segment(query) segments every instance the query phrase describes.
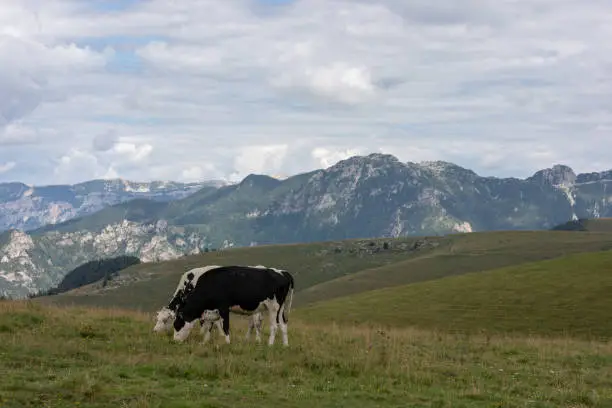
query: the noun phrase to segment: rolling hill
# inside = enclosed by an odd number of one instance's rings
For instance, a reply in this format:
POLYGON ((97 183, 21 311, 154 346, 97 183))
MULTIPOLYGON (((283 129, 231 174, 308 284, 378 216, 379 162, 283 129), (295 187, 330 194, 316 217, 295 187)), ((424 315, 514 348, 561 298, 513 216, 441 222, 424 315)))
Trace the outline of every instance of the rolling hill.
POLYGON ((314 322, 330 321, 344 324, 365 323, 395 327, 415 327, 447 331, 464 331, 498 333, 514 333, 611 339, 612 335, 612 250, 602 252, 575 254, 551 260, 529 263, 483 272, 425 282, 370 291, 314 304, 297 311, 296 315, 301 319, 314 322))
POLYGON ((137 265, 123 270, 103 289, 99 283, 93 284, 55 296, 37 298, 36 301, 64 304, 75 304, 129 308, 147 311, 155 310, 167 301, 180 275, 190 268, 205 265, 234 264, 256 265, 260 264, 284 268, 292 272, 296 280, 296 291, 313 285, 367 268, 376 267, 429 253, 449 244, 448 238, 444 237, 416 238, 410 237, 398 239, 353 240, 307 244, 293 244, 239 248, 210 252, 199 255, 185 257, 170 261, 137 265))
MULTIPOLYGON (((448 245, 435 252, 378 267, 365 269, 352 274, 323 282, 305 289, 300 294, 297 304, 300 305, 381 288, 425 281, 530 262, 555 258, 574 253, 597 251, 612 249, 610 239, 612 235, 605 233, 586 232, 506 231, 480 233, 462 234, 450 236, 452 240, 448 245)), ((591 226, 598 230, 602 229, 597 222, 592 222, 591 226)))
POLYGON ((557 257, 573 253, 612 250, 612 234, 602 233, 558 231, 508 231, 449 235, 440 237, 413 237, 397 239, 356 240, 240 248, 206 253, 163 262, 136 265, 120 272, 119 277, 102 288, 99 282, 60 295, 36 299, 48 303, 130 308, 147 311, 155 310, 167 301, 180 275, 192 267, 214 264, 263 264, 287 269, 295 276, 297 292, 293 303, 297 307, 336 297, 385 287, 438 279, 450 276, 557 257))
POLYGON ((565 223, 556 226, 552 228, 552 230, 561 231, 581 231, 604 232, 612 232, 612 217, 605 217, 607 218, 587 219, 581 219, 569 221, 565 223))

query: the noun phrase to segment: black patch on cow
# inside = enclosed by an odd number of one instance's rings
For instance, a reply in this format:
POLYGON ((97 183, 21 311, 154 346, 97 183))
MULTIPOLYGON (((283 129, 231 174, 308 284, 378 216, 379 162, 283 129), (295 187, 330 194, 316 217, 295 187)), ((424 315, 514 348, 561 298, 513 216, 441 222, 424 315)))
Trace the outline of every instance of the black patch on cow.
POLYGON ((183 289, 179 289, 168 305, 167 308, 175 312, 176 312, 178 308, 184 301, 184 291, 183 289))
POLYGON ((185 320, 183 319, 181 314, 179 312, 176 317, 173 323, 173 325, 174 329, 178 332, 179 331, 183 328, 185 324, 185 320))
POLYGON ((229 308, 221 308, 223 309, 219 309, 219 314, 222 320, 222 327, 223 331, 226 336, 229 336, 230 332, 229 331, 229 308))
MULTIPOLYGON (((205 310, 218 310, 223 322, 223 330, 227 336, 229 333, 229 310, 233 305, 238 305, 245 310, 254 311, 261 301, 275 297, 280 305, 284 303, 290 290, 293 289, 294 283, 293 277, 286 271, 279 273, 273 270, 243 266, 223 266, 207 272, 199 277, 195 287, 190 281, 185 287, 183 298, 177 309, 177 316, 174 322, 174 327, 178 332, 185 324, 199 318, 205 310)), ((283 312, 283 319, 286 323, 286 317, 283 312)), ((276 318, 278 323, 278 312, 276 318)))
POLYGON ((197 281, 194 283, 193 279, 195 278, 195 274, 193 272, 189 272, 186 276, 186 280, 183 283, 183 288, 178 290, 174 297, 172 298, 167 307, 172 311, 177 312, 179 306, 183 304, 187 295, 194 289, 195 285, 197 285, 197 281))
MULTIPOLYGON (((294 279, 292 275, 288 272, 284 270, 282 270, 281 273, 288 279, 289 283, 289 288, 290 290, 294 290, 294 279)), ((283 309, 283 319, 286 324, 289 321, 285 312, 287 310, 283 309)), ((277 319, 278 321, 278 316, 277 319)))
POLYGON ((241 309, 251 312, 255 310, 259 305, 259 302, 252 302, 248 303, 242 303, 238 305, 241 309))

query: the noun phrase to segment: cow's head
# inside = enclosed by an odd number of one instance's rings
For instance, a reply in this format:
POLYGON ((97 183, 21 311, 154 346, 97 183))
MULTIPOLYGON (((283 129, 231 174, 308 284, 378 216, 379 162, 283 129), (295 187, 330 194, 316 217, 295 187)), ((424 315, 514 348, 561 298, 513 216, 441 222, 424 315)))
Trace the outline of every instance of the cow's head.
POLYGON ((190 294, 195 290, 195 286, 193 280, 195 276, 192 272, 187 275, 187 279, 183 284, 183 289, 180 289, 173 300, 174 304, 175 316, 173 324, 174 330, 174 340, 179 341, 184 341, 197 320, 198 316, 186 316, 181 309, 184 307, 190 294))
MULTIPOLYGON (((183 282, 183 288, 179 289, 168 305, 162 311, 158 312, 158 323, 162 317, 167 321, 167 312, 160 317, 160 314, 164 310, 169 310, 174 313, 171 318, 174 318, 174 316, 180 307, 182 307, 185 303, 189 294, 195 289, 195 287, 192 282, 194 276, 191 272, 188 276, 188 281, 183 282)), ((169 322, 167 328, 171 328, 169 322)))
POLYGON ((157 312, 156 319, 156 324, 152 331, 157 333, 171 330, 173 322, 176 316, 175 312, 167 307, 165 307, 157 312))
POLYGON ((185 299, 184 290, 180 289, 172 299, 166 308, 170 310, 175 311, 183 304, 185 299))

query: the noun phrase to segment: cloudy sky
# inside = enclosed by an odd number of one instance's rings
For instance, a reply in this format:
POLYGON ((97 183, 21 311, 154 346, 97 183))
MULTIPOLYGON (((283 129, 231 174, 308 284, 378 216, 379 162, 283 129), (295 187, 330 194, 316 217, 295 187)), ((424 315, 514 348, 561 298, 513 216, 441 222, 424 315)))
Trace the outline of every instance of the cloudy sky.
POLYGON ((612 169, 612 3, 608 0, 462 0, 458 1, 414 0, 0 0, 0 182, 17 180, 33 184, 72 183, 94 178, 121 177, 134 180, 170 179, 187 181, 222 178, 236 180, 254 172, 282 176, 328 166, 346 157, 374 152, 391 153, 403 161, 447 160, 472 169, 483 175, 525 177, 541 168, 564 162, 579 172, 612 169))

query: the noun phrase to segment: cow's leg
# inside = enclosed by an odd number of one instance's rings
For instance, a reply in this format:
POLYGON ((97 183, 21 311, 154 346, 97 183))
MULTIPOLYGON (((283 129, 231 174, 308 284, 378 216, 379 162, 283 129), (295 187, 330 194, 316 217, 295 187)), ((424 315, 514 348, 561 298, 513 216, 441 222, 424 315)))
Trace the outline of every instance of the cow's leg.
POLYGON ((261 342, 261 329, 262 323, 261 312, 255 311, 249 318, 248 328, 245 337, 247 341, 249 341, 251 332, 255 330, 256 341, 259 343, 261 342))
POLYGON ((284 316, 285 303, 283 303, 280 307, 278 313, 277 312, 278 319, 278 323, 279 323, 282 335, 282 341, 284 346, 288 346, 288 345, 287 322, 285 321, 284 316))
POLYGON ((175 328, 174 336, 173 337, 175 341, 179 342, 183 342, 188 336, 196 322, 195 320, 190 322, 185 322, 182 328, 178 331, 177 332, 175 328))
POLYGON ((223 319, 219 318, 214 323, 217 328, 218 331, 220 336, 224 336, 224 329, 223 331, 222 323, 223 319))
POLYGON ((279 308, 279 306, 275 299, 274 300, 268 301, 267 304, 269 315, 270 333, 268 343, 270 346, 274 344, 276 332, 278 327, 277 322, 277 315, 279 308))
POLYGON ((202 320, 201 323, 201 333, 205 335, 204 336, 203 343, 207 343, 210 339, 213 322, 209 321, 202 320))
POLYGON ((256 342, 259 343, 261 342, 261 332, 263 320, 262 316, 260 312, 258 312, 253 315, 255 331, 256 331, 256 342))
POLYGON ((252 330, 255 326, 254 322, 255 314, 249 316, 248 327, 246 332, 245 339, 247 342, 249 341, 251 332, 252 330))
POLYGON ((222 307, 224 308, 219 308, 219 314, 221 318, 220 319, 222 323, 222 330, 225 336, 225 340, 228 345, 230 342, 230 335, 229 316, 230 312, 228 307, 222 307))

